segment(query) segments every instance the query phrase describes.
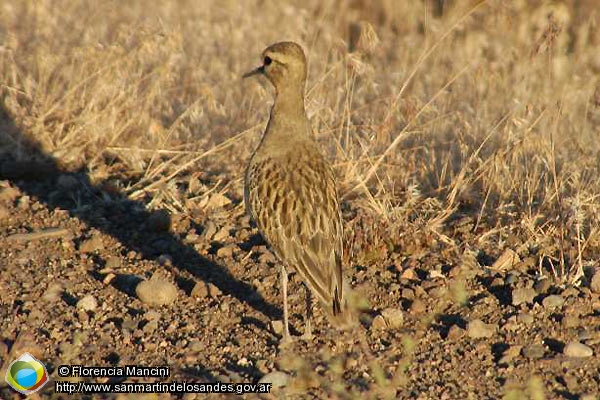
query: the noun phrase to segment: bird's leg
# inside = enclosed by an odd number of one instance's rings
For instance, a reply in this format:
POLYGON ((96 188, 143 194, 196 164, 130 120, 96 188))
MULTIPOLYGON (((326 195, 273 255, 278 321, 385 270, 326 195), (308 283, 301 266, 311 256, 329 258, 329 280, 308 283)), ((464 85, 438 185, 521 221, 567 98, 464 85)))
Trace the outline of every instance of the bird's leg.
POLYGON ((313 338, 312 331, 312 322, 311 324, 312 316, 312 294, 309 287, 305 283, 306 303, 306 314, 305 329, 302 338, 306 340, 310 340, 313 338))
POLYGON ((287 287, 288 279, 287 272, 284 265, 282 263, 281 268, 281 282, 283 297, 283 309, 284 325, 284 329, 282 341, 283 343, 287 343, 291 342, 291 336, 289 330, 288 310, 287 295, 287 287))

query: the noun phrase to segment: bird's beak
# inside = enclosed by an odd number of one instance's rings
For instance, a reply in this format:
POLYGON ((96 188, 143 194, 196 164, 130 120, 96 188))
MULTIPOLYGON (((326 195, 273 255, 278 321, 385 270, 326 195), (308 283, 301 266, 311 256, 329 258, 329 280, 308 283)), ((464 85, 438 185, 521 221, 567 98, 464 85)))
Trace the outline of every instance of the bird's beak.
POLYGON ((247 78, 256 75, 260 74, 264 74, 264 65, 261 66, 253 70, 246 73, 241 77, 243 78, 247 78))

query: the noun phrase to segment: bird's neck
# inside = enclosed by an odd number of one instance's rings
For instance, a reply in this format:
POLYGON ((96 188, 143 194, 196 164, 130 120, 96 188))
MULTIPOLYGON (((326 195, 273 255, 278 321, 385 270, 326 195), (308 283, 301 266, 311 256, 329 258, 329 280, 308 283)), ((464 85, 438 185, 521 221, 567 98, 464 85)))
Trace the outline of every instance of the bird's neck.
POLYGON ((284 118, 288 120, 295 118, 298 119, 305 119, 306 115, 304 103, 304 96, 303 89, 296 87, 289 87, 284 90, 278 90, 276 95, 274 104, 271 111, 271 118, 284 118))

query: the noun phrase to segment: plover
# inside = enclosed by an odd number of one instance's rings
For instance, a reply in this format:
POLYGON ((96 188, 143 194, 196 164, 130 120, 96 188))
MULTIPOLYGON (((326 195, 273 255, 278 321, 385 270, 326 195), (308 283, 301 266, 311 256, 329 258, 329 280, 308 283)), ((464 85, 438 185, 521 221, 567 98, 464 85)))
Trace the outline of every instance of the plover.
POLYGON ((345 297, 342 269, 342 247, 343 226, 333 170, 314 140, 310 123, 306 115, 304 100, 307 66, 305 54, 301 46, 293 42, 280 42, 267 47, 262 54, 262 65, 243 76, 264 75, 274 85, 276 94, 266 129, 258 146, 251 158, 246 171, 244 197, 247 210, 257 225, 262 235, 281 262, 281 281, 283 297, 284 325, 283 341, 289 341, 287 294, 287 267, 294 268, 307 286, 307 314, 304 337, 312 337, 310 303, 310 291, 314 293, 335 325, 345 324, 349 313, 345 297))

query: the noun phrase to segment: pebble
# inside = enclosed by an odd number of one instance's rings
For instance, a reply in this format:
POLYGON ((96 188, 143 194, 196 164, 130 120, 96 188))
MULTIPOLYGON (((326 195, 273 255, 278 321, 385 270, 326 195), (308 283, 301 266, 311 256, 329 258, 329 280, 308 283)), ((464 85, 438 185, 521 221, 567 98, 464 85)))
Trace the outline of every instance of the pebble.
POLYGON ((47 288, 42 297, 42 300, 51 303, 56 302, 61 299, 61 296, 63 292, 63 288, 62 284, 58 283, 54 282, 56 283, 53 283, 47 288))
POLYGON ((415 299, 412 303, 410 307, 410 312, 414 314, 420 314, 426 311, 426 307, 424 303, 424 302, 419 299, 415 299))
POLYGON ((287 373, 280 371, 273 371, 263 376, 259 381, 259 383, 271 383, 273 388, 281 388, 287 386, 291 377, 287 373))
POLYGON ((526 325, 529 325, 533 323, 534 321, 534 316, 528 313, 520 313, 519 315, 518 313, 517 320, 520 322, 526 325))
POLYGON ((381 315, 384 319, 387 324, 387 326, 393 329, 396 329, 401 327, 403 323, 403 315, 402 310, 395 308, 385 308, 381 313, 381 315))
POLYGON ((8 186, 9 187, 5 187, 0 190, 0 201, 3 202, 8 203, 12 203, 19 197, 20 193, 20 191, 14 187, 8 186))
POLYGON ((508 248, 509 249, 505 249, 501 256, 494 263, 491 268, 498 271, 504 270, 508 270, 516 264, 520 263, 520 258, 518 254, 513 250, 508 248))
POLYGON ((231 258, 233 255, 233 246, 223 246, 217 250, 217 257, 222 258, 231 258))
POLYGON ((571 328, 576 327, 580 325, 580 319, 578 315, 564 315, 564 316, 561 321, 561 324, 566 328, 571 328))
POLYGON ((525 303, 531 303, 536 295, 537 295, 536 291, 532 288, 519 288, 512 291, 512 304, 515 306, 525 303))
POLYGON ((564 301, 565 301, 563 297, 559 295, 552 295, 545 297, 542 302, 543 306, 547 309, 550 310, 563 307, 564 301))
POLYGON ((270 322, 271 328, 271 329, 274 333, 278 335, 282 335, 283 331, 283 322, 280 320, 273 320, 270 322))
POLYGON ((373 320, 371 327, 372 329, 377 330, 381 330, 386 329, 387 325, 384 318, 380 315, 377 315, 373 320))
POLYGON ((218 242, 222 242, 226 239, 230 237, 230 229, 227 227, 223 227, 214 235, 213 240, 218 242))
POLYGON ((104 245, 101 236, 98 234, 94 234, 90 239, 86 240, 80 244, 79 249, 80 253, 91 253, 98 250, 102 250, 104 249, 104 245))
POLYGON ((418 277, 414 269, 412 268, 407 268, 402 272, 401 277, 402 278, 410 280, 418 280, 418 277))
POLYGON ((518 345, 512 345, 504 352, 502 356, 498 362, 498 364, 508 364, 521 354, 522 348, 522 346, 518 345))
POLYGON ((161 316, 162 315, 158 312, 153 310, 150 310, 144 314, 145 319, 146 319, 149 321, 156 320, 160 320, 161 316))
POLYGON ((570 357, 584 358, 589 357, 593 355, 593 350, 588 346, 577 341, 572 341, 565 346, 563 350, 563 354, 570 357))
POLYGON ((547 292, 550 289, 551 285, 550 279, 544 278, 537 280, 535 284, 534 285, 534 290, 539 294, 543 294, 547 292))
POLYGON ((521 351, 524 357, 532 359, 539 359, 543 357, 544 357, 545 352, 545 348, 543 345, 537 344, 534 344, 523 347, 522 351, 521 351))
POLYGON ((151 279, 140 282, 137 286, 135 290, 138 297, 142 302, 151 305, 166 305, 174 302, 178 295, 177 288, 171 282, 160 279, 151 279))
POLYGON ((98 306, 97 301, 93 295, 86 295, 77 302, 76 307, 81 310, 86 311, 92 311, 96 310, 97 306, 98 306))
POLYGON ((590 288, 592 292, 596 293, 600 293, 600 268, 596 268, 590 282, 590 288))
POLYGON ((578 337, 579 341, 584 341, 592 339, 592 336, 588 330, 584 329, 580 329, 578 332, 578 337))
POLYGON ((478 319, 468 322, 467 331, 468 337, 475 338, 486 338, 491 337, 495 333, 496 329, 495 325, 491 324, 487 324, 478 319))
POLYGON ((191 292, 191 296, 197 298, 203 298, 208 297, 209 293, 208 292, 208 287, 205 282, 201 281, 200 282, 196 282, 191 292))
POLYGON ((217 286, 212 283, 208 283, 208 293, 211 298, 215 298, 220 295, 222 294, 222 292, 217 286))
POLYGON ((118 270, 121 266, 121 259, 118 257, 114 256, 110 256, 106 261, 105 268, 107 269, 114 270, 118 270))
POLYGON ((449 330, 448 332, 447 339, 454 341, 457 340, 461 338, 465 335, 465 330, 461 328, 457 325, 452 325, 449 330))

